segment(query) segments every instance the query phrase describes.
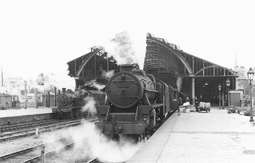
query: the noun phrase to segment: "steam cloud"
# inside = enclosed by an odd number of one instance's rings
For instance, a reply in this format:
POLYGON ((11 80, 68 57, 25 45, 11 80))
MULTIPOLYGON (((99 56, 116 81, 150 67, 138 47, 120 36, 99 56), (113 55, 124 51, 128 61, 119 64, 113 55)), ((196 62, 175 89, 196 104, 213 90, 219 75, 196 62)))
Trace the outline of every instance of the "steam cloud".
POLYGON ((97 82, 95 78, 94 80, 91 80, 85 83, 84 86, 87 86, 95 88, 98 90, 101 90, 105 88, 105 85, 102 85, 97 82))
POLYGON ((57 133, 44 135, 44 143, 50 143, 51 147, 60 151, 61 147, 63 147, 62 143, 52 141, 61 137, 66 137, 74 142, 74 147, 70 150, 63 152, 61 150, 59 158, 61 158, 60 162, 73 162, 84 159, 90 159, 96 157, 102 162, 124 162, 128 160, 143 144, 142 142, 136 143, 124 137, 121 137, 119 142, 115 141, 109 139, 102 134, 94 124, 89 122, 85 120, 82 120, 82 124, 79 126, 62 130, 57 133))
MULTIPOLYGON (((49 133, 43 137, 45 143, 50 143, 50 146, 58 151, 64 146, 58 142, 54 142, 53 140, 63 137, 70 139, 74 142, 74 146, 72 149, 65 152, 61 151, 58 162, 74 162, 80 160, 86 160, 97 157, 101 162, 124 162, 128 160, 143 144, 143 142, 135 143, 131 140, 125 137, 121 136, 119 141, 114 141, 108 138, 104 135, 99 130, 94 123, 87 121, 83 119, 82 124, 76 127, 61 130, 56 133, 49 133)), ((88 111, 93 114, 94 110, 96 110, 94 105, 95 101, 91 98, 86 98, 87 102, 83 109, 88 111)))
POLYGON ((97 112, 95 106, 96 102, 93 97, 89 96, 87 96, 87 98, 86 96, 84 100, 86 104, 86 105, 82 107, 82 112, 85 112, 86 111, 92 115, 96 115, 97 112))
POLYGON ((114 74, 114 70, 111 70, 107 72, 108 71, 103 70, 102 75, 101 76, 105 79, 110 79, 114 74))
POLYGON ((176 83, 178 91, 180 92, 181 91, 182 81, 182 77, 177 77, 176 83))

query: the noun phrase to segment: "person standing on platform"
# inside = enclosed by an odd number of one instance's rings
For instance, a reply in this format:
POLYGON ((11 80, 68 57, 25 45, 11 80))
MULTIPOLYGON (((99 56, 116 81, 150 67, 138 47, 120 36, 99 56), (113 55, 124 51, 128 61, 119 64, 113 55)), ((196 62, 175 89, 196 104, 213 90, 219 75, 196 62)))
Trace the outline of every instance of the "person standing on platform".
POLYGON ((178 115, 180 115, 180 107, 183 103, 183 101, 181 97, 179 97, 178 104, 179 102, 178 111, 178 115))
POLYGON ((186 102, 189 102, 190 104, 190 100, 189 97, 186 97, 186 102))
POLYGON ((179 97, 179 106, 183 104, 183 101, 181 97, 179 97))
POLYGON ((7 100, 6 102, 6 109, 8 109, 8 104, 9 104, 7 100))
POLYGON ((195 105, 196 111, 198 111, 199 101, 199 100, 196 96, 195 99, 195 105))

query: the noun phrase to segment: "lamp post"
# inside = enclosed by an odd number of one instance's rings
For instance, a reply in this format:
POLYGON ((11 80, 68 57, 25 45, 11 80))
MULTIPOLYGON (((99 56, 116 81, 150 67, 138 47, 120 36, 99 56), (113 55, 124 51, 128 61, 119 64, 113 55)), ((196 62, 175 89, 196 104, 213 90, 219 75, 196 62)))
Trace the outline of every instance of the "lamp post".
POLYGON ((219 93, 219 109, 221 109, 221 87, 220 83, 218 87, 219 93))
POLYGON ((230 80, 228 79, 226 80, 227 92, 227 99, 228 103, 227 104, 229 109, 230 107, 229 98, 229 94, 230 80))
POLYGON ((248 70, 247 75, 250 82, 250 118, 249 122, 254 122, 253 118, 253 114, 252 101, 252 81, 254 76, 254 72, 250 66, 249 72, 248 70))

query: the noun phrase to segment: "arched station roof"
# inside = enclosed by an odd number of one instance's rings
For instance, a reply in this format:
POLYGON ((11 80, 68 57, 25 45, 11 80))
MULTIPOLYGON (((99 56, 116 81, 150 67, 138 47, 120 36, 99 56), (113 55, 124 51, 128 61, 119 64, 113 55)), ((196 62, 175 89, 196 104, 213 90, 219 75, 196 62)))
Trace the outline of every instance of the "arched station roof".
POLYGON ((179 85, 179 78, 182 83, 182 90, 189 92, 190 90, 191 78, 196 78, 196 90, 203 86, 203 84, 210 82, 211 86, 216 90, 219 84, 226 90, 226 81, 228 78, 231 82, 230 89, 235 89, 235 78, 239 76, 237 74, 235 71, 195 56, 181 50, 179 46, 168 42, 162 38, 155 37, 148 33, 146 38, 146 42, 147 46, 146 49, 146 53, 144 63, 144 69, 146 73, 152 74, 156 76, 175 88, 181 89, 178 85, 179 85))
POLYGON ((113 57, 109 57, 107 56, 107 52, 105 52, 104 48, 95 46, 91 48, 91 52, 88 53, 70 61, 66 64, 68 64, 69 76, 74 77, 77 79, 88 80, 90 80, 98 78, 102 78, 101 74, 102 76, 103 71, 108 72, 106 71, 113 70, 118 70, 118 65, 117 67, 116 61, 113 57))
POLYGON ((229 76, 236 76, 236 73, 232 70, 222 66, 216 64, 206 60, 187 53, 181 50, 179 46, 171 43, 168 43, 165 39, 161 38, 154 37, 148 32, 146 41, 147 45, 146 50, 146 55, 144 63, 144 70, 149 73, 170 73, 175 74, 179 76, 185 77, 192 76, 201 77, 208 76, 206 77, 229 76))

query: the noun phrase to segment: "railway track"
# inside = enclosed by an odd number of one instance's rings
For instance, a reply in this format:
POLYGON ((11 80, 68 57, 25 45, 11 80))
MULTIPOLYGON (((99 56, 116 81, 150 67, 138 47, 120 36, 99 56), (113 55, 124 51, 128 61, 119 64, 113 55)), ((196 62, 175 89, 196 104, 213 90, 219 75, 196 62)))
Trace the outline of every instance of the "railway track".
MULTIPOLYGON (((48 144, 41 144, 16 151, 0 156, 0 162, 3 163, 10 163, 8 162, 15 163, 28 163, 42 161, 42 159, 44 159, 49 155, 55 154, 56 152, 56 148, 55 150, 51 145, 51 143, 46 143, 48 144)), ((64 150, 71 148, 73 146, 73 142, 69 141, 65 138, 61 138, 54 141, 56 141, 61 142, 63 145, 62 149, 59 150, 64 150)), ((60 149, 57 149, 58 150, 60 149)))
MULTIPOLYGON (((68 140, 65 138, 61 138, 54 141, 57 142, 61 142, 63 146, 62 145, 61 149, 56 149, 51 146, 52 143, 49 143, 41 144, 16 151, 0 156, 0 162, 3 163, 35 163, 40 161, 41 162, 46 162, 47 159, 52 158, 50 159, 51 161, 53 156, 54 158, 54 155, 59 155, 56 153, 60 151, 68 150, 73 147, 74 143, 73 142, 68 140)), ((82 160, 76 161, 73 163, 99 163, 101 162, 96 159, 98 158, 92 158, 94 159, 86 160, 82 160)))
POLYGON ((7 124, 0 126, 0 133, 2 132, 6 132, 20 130, 30 128, 36 127, 43 126, 47 125, 52 124, 63 122, 71 121, 76 120, 80 120, 80 117, 79 119, 65 120, 57 120, 53 119, 45 120, 40 120, 25 122, 13 124, 7 124))
POLYGON ((12 124, 7 124, 0 126, 0 133, 2 132, 6 132, 18 130, 29 128, 41 126, 49 124, 57 123, 61 121, 57 120, 54 120, 50 119, 51 120, 40 120, 25 122, 18 123, 12 124))
MULTIPOLYGON (((67 150, 73 147, 74 143, 66 138, 61 138, 56 140, 55 141, 55 142, 59 142, 62 146, 62 148, 57 150, 53 147, 51 147, 53 143, 40 144, 35 146, 31 146, 27 148, 18 150, 4 155, 0 156, 0 162, 3 163, 25 163, 38 162, 43 160, 41 159, 45 159, 49 157, 54 157, 54 155, 57 155, 57 151, 67 150)), ((82 122, 79 120, 74 121, 69 124, 64 124, 64 122, 62 122, 64 126, 62 127, 64 128, 65 127, 74 126, 79 124, 82 122)), ((91 122, 96 121, 96 119, 95 117, 87 119, 91 122)), ((52 131, 52 124, 49 129, 44 129, 52 131)), ((57 123, 58 129, 62 128, 57 123)), ((95 163, 95 161, 90 160, 90 163, 95 163)), ((85 160, 84 160, 81 162, 89 162, 85 160)), ((47 132, 42 130, 41 130, 40 132, 47 132)), ((30 135, 30 133, 25 133, 28 135, 30 135)), ((31 132, 35 133, 34 131, 31 132)))
POLYGON ((88 163, 100 163, 100 160, 99 162, 97 158, 93 158, 85 162, 88 163))
MULTIPOLYGON (((54 157, 54 155, 57 155, 56 149, 52 149, 49 144, 41 144, 34 146, 24 149, 16 151, 0 156, 0 162, 3 163, 11 162, 14 163, 26 163, 37 162, 48 159, 54 157)), ((78 121, 73 121, 73 123, 69 124, 69 126, 66 123, 66 127, 63 122, 61 122, 64 126, 62 127, 58 124, 57 125, 53 125, 47 126, 50 128, 45 128, 45 131, 43 130, 39 131, 42 132, 52 131, 52 127, 57 126, 56 130, 58 129, 71 126, 79 125, 80 124, 80 120, 76 120, 78 121)), ((57 140, 55 140, 60 142, 64 145, 60 151, 65 150, 67 150, 73 147, 74 143, 70 141, 69 141, 65 138, 61 138, 57 140)), ((92 158, 94 159, 86 160, 79 160, 72 163, 102 163, 96 158, 92 158)), ((94 118, 90 118, 89 120, 91 121, 95 121, 98 119, 94 118)), ((35 133, 33 128, 31 136, 32 135, 36 134, 35 133)))
MULTIPOLYGON (((77 120, 62 121, 57 123, 50 124, 46 123, 48 124, 44 126, 30 127, 25 127, 25 129, 23 130, 19 130, 11 132, 5 132, 0 134, 0 142, 2 142, 10 140, 18 139, 24 137, 30 136, 43 133, 45 132, 49 132, 53 130, 58 130, 64 128, 80 125, 81 123, 81 119, 77 119, 77 120), (36 132, 36 127, 38 130, 38 132, 36 132)), ((92 122, 96 121, 96 119, 95 117, 91 117, 91 118, 86 119, 92 122)))

